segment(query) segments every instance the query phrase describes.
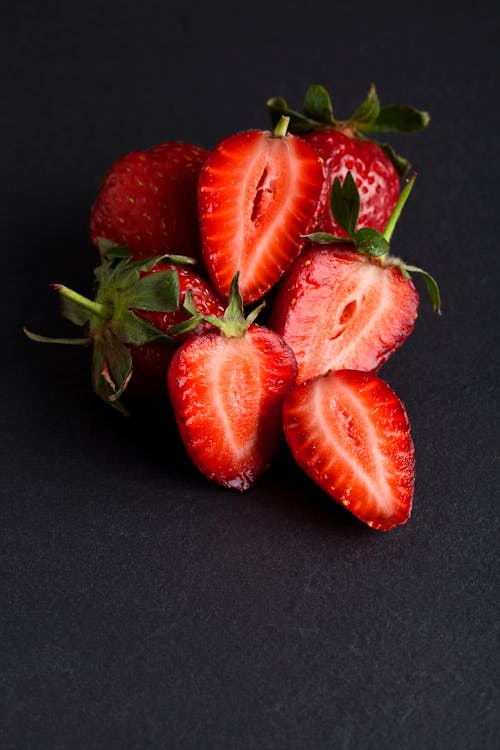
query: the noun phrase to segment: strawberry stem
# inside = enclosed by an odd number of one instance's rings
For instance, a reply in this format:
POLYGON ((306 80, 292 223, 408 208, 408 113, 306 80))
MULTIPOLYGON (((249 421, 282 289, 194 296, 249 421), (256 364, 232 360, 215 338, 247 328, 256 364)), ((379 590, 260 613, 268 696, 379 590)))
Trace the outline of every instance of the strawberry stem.
POLYGON ((63 297, 73 302, 86 310, 96 316, 104 319, 108 317, 106 309, 104 305, 91 300, 88 298, 61 284, 52 284, 52 287, 63 297))
POLYGON ((283 114, 274 129, 272 133, 273 137, 283 137, 287 135, 288 128, 290 121, 290 117, 283 114))
POLYGON ((397 202, 384 230, 382 235, 389 244, 398 220, 413 187, 416 177, 415 173, 407 182, 402 190, 397 202))

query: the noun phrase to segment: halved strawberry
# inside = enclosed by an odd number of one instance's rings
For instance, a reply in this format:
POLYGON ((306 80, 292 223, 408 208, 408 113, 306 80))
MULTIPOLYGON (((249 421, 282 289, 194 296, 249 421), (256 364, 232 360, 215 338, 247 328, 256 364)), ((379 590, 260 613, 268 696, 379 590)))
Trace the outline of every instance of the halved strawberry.
POLYGON ((222 321, 207 315, 205 319, 219 327, 219 331, 207 332, 186 342, 174 355, 168 371, 168 387, 176 419, 183 442, 192 460, 204 475, 224 486, 240 490, 248 489, 268 466, 277 449, 282 431, 281 412, 284 397, 296 379, 296 363, 292 351, 278 335, 263 327, 252 324, 257 310, 244 319, 242 302, 237 290, 237 276, 232 288, 229 306, 222 321))
POLYGON ((331 370, 352 369, 375 371, 402 345, 413 329, 417 313, 419 298, 410 276, 409 271, 423 273, 435 308, 439 311, 439 293, 436 282, 429 274, 388 254, 389 242, 395 223, 412 187, 413 179, 405 186, 384 235, 370 228, 356 229, 359 201, 356 185, 349 172, 342 186, 337 178, 332 189, 332 207, 337 220, 350 238, 350 244, 339 245, 339 238, 323 233, 309 235, 312 240, 329 243, 322 247, 310 247, 297 258, 281 285, 274 301, 269 326, 282 336, 295 352, 298 366, 298 383, 331 370))
POLYGON ((411 511, 414 481, 414 449, 407 416, 403 404, 387 384, 375 375, 351 370, 342 370, 314 378, 293 388, 286 397, 283 410, 285 436, 294 457, 300 467, 331 497, 342 504, 363 522, 376 529, 386 531, 407 521, 411 511))
POLYGON ((419 297, 411 279, 405 279, 399 269, 393 266, 382 266, 359 252, 340 249, 338 245, 330 245, 315 249, 308 249, 301 254, 284 280, 274 301, 270 323, 270 327, 282 336, 294 351, 298 365, 298 383, 330 370, 349 369, 375 371, 402 345, 413 329, 417 313, 419 297))
POLYGON ((250 131, 236 134, 224 139, 211 153, 200 174, 199 183, 199 211, 203 258, 215 289, 223 297, 228 298, 232 277, 240 271, 240 292, 246 304, 259 299, 277 282, 303 247, 303 236, 315 211, 323 181, 322 167, 312 148, 296 137, 286 134, 287 118, 283 119, 274 132, 250 131))

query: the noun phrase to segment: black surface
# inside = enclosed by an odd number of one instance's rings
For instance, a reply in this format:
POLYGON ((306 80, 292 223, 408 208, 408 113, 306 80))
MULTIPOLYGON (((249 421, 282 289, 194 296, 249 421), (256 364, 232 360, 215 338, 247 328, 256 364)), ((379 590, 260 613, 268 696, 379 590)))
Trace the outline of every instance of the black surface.
POLYGON ((162 3, 19 3, 3 18, 1 54, 3 143, 1 194, 3 262, 2 369, 1 640, 1 744, 2 750, 84 748, 306 748, 488 749, 498 747, 498 384, 498 83, 499 15, 496 3, 361 4, 320 1, 291 5, 204 1, 178 8, 162 3), (387 534, 372 532, 327 499, 295 468, 285 452, 254 490, 240 497, 208 483, 189 465, 167 413, 153 408, 133 421, 123 421, 89 391, 86 351, 45 348, 24 340, 20 324, 56 335, 66 331, 48 284, 56 280, 89 291, 96 257, 87 237, 88 210, 105 167, 124 152, 166 140, 186 140, 210 147, 230 131, 267 126, 265 98, 279 93, 298 106, 309 82, 322 82, 332 88, 338 114, 350 113, 373 79, 385 102, 404 100, 431 111, 433 120, 427 132, 394 141, 413 162, 420 176, 395 237, 395 252, 440 278, 444 302, 442 319, 435 318, 424 298, 414 335, 381 372, 407 405, 418 455, 414 513, 408 525, 387 534))

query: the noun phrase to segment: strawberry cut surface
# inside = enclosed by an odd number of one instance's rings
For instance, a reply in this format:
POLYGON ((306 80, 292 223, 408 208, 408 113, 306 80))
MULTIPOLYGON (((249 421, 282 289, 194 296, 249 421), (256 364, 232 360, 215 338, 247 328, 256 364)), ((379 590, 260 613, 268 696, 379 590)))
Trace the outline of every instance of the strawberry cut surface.
POLYGON ((304 251, 282 281, 273 305, 270 326, 285 339, 295 353, 298 366, 298 383, 331 370, 349 369, 376 371, 412 332, 416 320, 419 297, 412 281, 403 277, 399 268, 389 265, 383 265, 358 252, 343 250, 333 244, 304 251))
POLYGON ((301 250, 304 243, 303 237, 316 208, 323 181, 322 169, 317 156, 312 148, 294 136, 274 136, 270 133, 261 131, 249 131, 225 138, 211 154, 200 174, 199 187, 199 208, 203 258, 215 289, 222 297, 228 298, 232 277, 240 271, 240 291, 245 304, 259 299, 275 284, 301 250))
POLYGON ((407 415, 402 403, 386 383, 373 374, 349 370, 342 370, 312 379, 293 388, 286 397, 283 410, 285 436, 294 457, 298 464, 325 492, 374 529, 388 530, 407 521, 411 511, 414 481, 414 451, 407 415))
POLYGON ((268 466, 277 449, 282 432, 281 411, 284 397, 295 381, 296 367, 293 353, 279 336, 262 327, 253 324, 241 338, 226 337, 217 332, 208 332, 185 343, 175 354, 169 369, 168 378, 169 391, 176 419, 183 442, 192 460, 204 475, 226 487, 242 490, 248 489, 268 466))

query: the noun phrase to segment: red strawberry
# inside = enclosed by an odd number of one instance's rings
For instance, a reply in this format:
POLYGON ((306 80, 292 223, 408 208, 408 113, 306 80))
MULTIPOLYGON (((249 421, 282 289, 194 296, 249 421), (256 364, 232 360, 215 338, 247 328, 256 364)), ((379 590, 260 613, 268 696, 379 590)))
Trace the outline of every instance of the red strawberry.
MULTIPOLYGON (((423 272, 435 307, 439 311, 439 293, 435 280, 420 269, 405 264, 399 259, 388 255, 388 242, 398 215, 412 187, 413 180, 408 183, 399 200, 385 236, 367 227, 355 232, 358 200, 355 183, 349 173, 342 188, 338 180, 334 183, 332 203, 338 220, 357 248, 346 250, 340 244, 329 244, 323 247, 309 248, 300 255, 281 284, 273 304, 270 327, 282 336, 294 351, 298 366, 298 383, 331 370, 350 369, 373 371, 378 369, 412 332, 417 315, 418 295, 408 271, 423 272)), ((310 236, 317 240, 334 243, 336 237, 322 233, 310 236)))
POLYGON ((115 244, 127 246, 134 258, 150 257, 164 253, 183 254, 192 257, 199 257, 200 240, 198 227, 196 193, 199 172, 208 155, 207 151, 199 147, 184 143, 166 142, 143 152, 132 152, 118 159, 110 168, 104 178, 98 195, 91 209, 90 222, 90 234, 93 242, 99 249, 99 239, 105 239, 115 244))
POLYGON ((366 133, 409 132, 424 128, 429 120, 428 114, 403 105, 381 106, 373 84, 365 101, 346 122, 334 119, 329 93, 322 86, 314 85, 307 90, 304 106, 304 115, 290 110, 285 100, 277 97, 269 100, 268 105, 274 123, 284 114, 291 116, 290 130, 305 139, 316 151, 323 161, 324 183, 315 221, 310 225, 310 232, 318 228, 342 236, 346 236, 333 217, 329 204, 330 188, 335 178, 344 179, 348 171, 352 173, 361 195, 361 206, 358 227, 370 227, 383 231, 399 195, 399 176, 405 175, 409 169, 409 163, 397 155, 390 146, 367 139, 366 133))
POLYGON ((97 395, 123 413, 127 413, 122 401, 123 392, 136 397, 148 397, 166 394, 166 372, 176 347, 190 336, 196 335, 207 329, 208 324, 200 320, 193 322, 191 315, 182 308, 187 291, 200 310, 207 314, 222 314, 224 308, 209 286, 180 261, 190 261, 179 256, 170 256, 177 262, 163 262, 163 256, 146 260, 133 261, 129 258, 114 259, 107 255, 96 272, 98 286, 95 300, 91 300, 62 285, 53 285, 61 296, 63 315, 76 324, 85 326, 87 334, 83 339, 53 339, 26 332, 29 337, 39 342, 93 345, 92 382, 97 395))
POLYGON ((133 362, 133 375, 127 391, 128 396, 143 398, 160 395, 165 392, 167 370, 176 348, 175 344, 179 345, 194 335, 198 335, 211 327, 209 323, 201 321, 195 329, 176 334, 173 329, 189 319, 189 315, 183 307, 186 291, 190 290, 197 309, 205 315, 224 315, 224 306, 206 281, 193 272, 189 266, 170 263, 160 263, 144 275, 166 271, 176 271, 179 282, 179 301, 177 309, 168 312, 139 310, 135 310, 135 313, 164 333, 173 337, 173 346, 152 342, 139 345, 129 344, 133 362))
POLYGON ((353 514, 373 528, 386 531, 407 521, 410 516, 414 482, 414 450, 407 416, 403 404, 387 384, 375 375, 351 370, 342 370, 317 377, 295 387, 286 397, 283 410, 285 436, 297 463, 326 493, 349 509, 353 514))
POLYGON ((418 295, 412 281, 404 278, 400 270, 393 266, 385 266, 356 251, 346 251, 333 244, 322 248, 304 251, 296 261, 280 288, 273 305, 270 327, 281 335, 295 352, 298 365, 298 383, 328 371, 342 369, 377 370, 406 339, 413 329, 417 315, 418 295))
POLYGON ((222 141, 212 152, 200 174, 199 185, 199 207, 203 257, 214 287, 222 297, 228 298, 232 278, 239 270, 241 295, 247 304, 261 298, 280 278, 300 251, 304 243, 303 236, 315 211, 323 181, 322 169, 317 156, 312 148, 296 137, 285 134, 289 118, 284 118, 273 132, 249 131, 230 136, 222 141))
POLYGON ((268 329, 251 323, 258 311, 253 311, 245 321, 241 298, 237 292, 237 275, 232 286, 229 305, 223 319, 218 321, 209 316, 207 320, 219 326, 220 331, 207 332, 186 342, 174 355, 168 373, 168 385, 171 400, 181 436, 190 457, 204 475, 224 486, 240 490, 249 489, 268 466, 277 448, 282 429, 281 410, 285 395, 296 379, 296 364, 292 351, 278 335, 268 329))

